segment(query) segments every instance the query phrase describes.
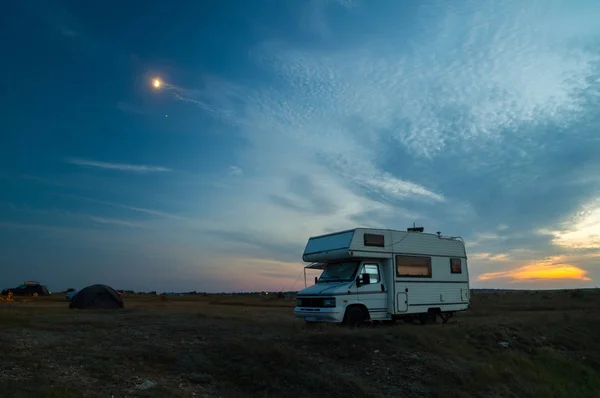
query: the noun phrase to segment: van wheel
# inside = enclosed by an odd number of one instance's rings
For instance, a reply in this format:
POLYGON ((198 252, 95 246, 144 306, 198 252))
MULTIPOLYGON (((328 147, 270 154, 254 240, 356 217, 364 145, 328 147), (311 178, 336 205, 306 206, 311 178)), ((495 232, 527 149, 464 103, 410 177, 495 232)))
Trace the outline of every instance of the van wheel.
POLYGON ((429 313, 424 313, 420 314, 419 319, 420 323, 423 325, 436 323, 436 319, 437 317, 436 313, 432 312, 427 312, 429 313))
POLYGON ((361 308, 357 307, 351 307, 346 310, 344 321, 344 324, 351 326, 358 326, 364 323, 366 319, 365 313, 361 308))

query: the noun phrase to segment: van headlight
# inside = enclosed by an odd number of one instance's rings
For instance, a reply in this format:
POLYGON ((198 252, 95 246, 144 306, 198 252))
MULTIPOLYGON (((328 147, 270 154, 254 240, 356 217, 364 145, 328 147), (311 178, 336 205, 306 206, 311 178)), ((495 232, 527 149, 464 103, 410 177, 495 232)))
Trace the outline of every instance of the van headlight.
POLYGON ((336 299, 334 298, 323 299, 323 306, 326 307, 336 307, 336 299))
POLYGON ((300 307, 302 306, 302 299, 297 299, 297 306, 300 307))

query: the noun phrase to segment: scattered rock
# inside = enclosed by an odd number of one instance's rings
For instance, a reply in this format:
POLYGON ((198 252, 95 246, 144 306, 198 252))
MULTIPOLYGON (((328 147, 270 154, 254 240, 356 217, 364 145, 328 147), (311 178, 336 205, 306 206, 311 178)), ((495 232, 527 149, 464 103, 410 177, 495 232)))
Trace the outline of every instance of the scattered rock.
POLYGON ((498 345, 500 345, 505 348, 508 348, 510 344, 510 343, 506 341, 502 341, 498 343, 500 344, 498 345))
POLYGON ((143 382, 136 387, 137 389, 142 390, 147 390, 154 387, 157 384, 149 380, 144 380, 144 382, 143 382))

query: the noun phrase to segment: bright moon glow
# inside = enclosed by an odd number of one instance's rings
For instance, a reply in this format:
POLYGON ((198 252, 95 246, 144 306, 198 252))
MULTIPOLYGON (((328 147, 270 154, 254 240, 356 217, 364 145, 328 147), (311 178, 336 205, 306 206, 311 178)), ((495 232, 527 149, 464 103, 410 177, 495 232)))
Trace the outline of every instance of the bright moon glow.
POLYGON ((153 84, 154 87, 156 88, 160 88, 161 84, 161 81, 158 79, 154 79, 153 84))

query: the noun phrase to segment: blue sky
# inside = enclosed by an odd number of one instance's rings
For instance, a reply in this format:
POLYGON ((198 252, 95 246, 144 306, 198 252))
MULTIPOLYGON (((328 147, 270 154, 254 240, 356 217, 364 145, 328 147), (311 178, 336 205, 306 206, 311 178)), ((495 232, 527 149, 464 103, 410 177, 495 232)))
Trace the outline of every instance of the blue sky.
POLYGON ((127 289, 222 291, 291 289, 302 269, 301 254, 308 237, 330 231, 365 226, 403 229, 416 223, 428 231, 461 236, 467 241, 473 287, 543 288, 596 286, 600 277, 600 29, 600 3, 593 1, 333 1, 266 0, 253 2, 211 1, 146 2, 134 1, 112 6, 71 1, 14 2, 1 15, 0 38, 5 57, 2 65, 0 159, 0 266, 3 286, 15 285, 27 279, 42 280, 54 290, 100 282, 127 289), (151 81, 158 76, 165 84, 157 91, 151 81))

